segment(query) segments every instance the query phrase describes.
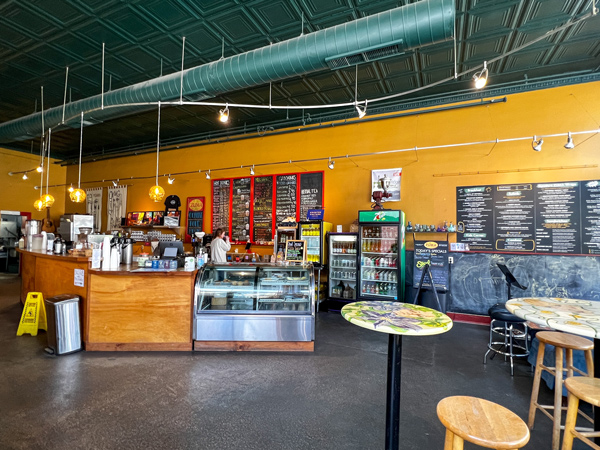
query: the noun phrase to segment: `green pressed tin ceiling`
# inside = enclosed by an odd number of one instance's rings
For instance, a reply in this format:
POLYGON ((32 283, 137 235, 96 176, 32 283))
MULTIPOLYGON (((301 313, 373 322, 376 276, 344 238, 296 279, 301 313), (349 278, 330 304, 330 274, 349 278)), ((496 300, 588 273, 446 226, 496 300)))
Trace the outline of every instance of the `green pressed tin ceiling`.
MULTIPOLYGON (((69 98, 74 101, 99 94, 101 90, 101 43, 106 43, 105 72, 105 90, 116 89, 179 71, 181 67, 181 40, 185 36, 185 69, 219 60, 225 39, 225 58, 275 43, 374 14, 414 2, 382 0, 162 0, 7 0, 0 3, 0 123, 19 118, 40 110, 40 86, 44 86, 44 108, 62 106, 64 93, 65 67, 69 67, 69 98)), ((590 0, 503 1, 483 0, 456 0, 457 59, 459 72, 466 71, 539 37, 570 20, 591 12, 590 0)), ((589 79, 600 75, 600 14, 550 36, 531 46, 491 64, 487 93, 496 88, 535 86, 535 80, 543 80, 545 86, 571 79, 589 79)), ((217 119, 218 107, 196 106, 167 107, 162 111, 161 141, 164 145, 244 133, 253 133, 332 118, 355 117, 354 108, 332 111, 232 109, 230 124, 223 125, 217 119)), ((366 99, 404 92, 453 76, 455 43, 447 41, 358 66, 358 99, 366 99)), ((153 147, 156 134, 156 111, 149 111, 86 127, 84 131, 84 154, 88 157, 106 157, 153 147)), ((271 96, 273 104, 308 105, 348 102, 354 99, 355 67, 326 70, 272 84, 271 96)), ((402 108, 402 103, 472 92, 470 75, 377 106, 387 111, 402 108)), ((79 129, 52 132, 52 155, 67 160, 78 157, 79 129)), ((269 104, 269 85, 226 93, 213 100, 222 103, 269 104)), ((11 148, 30 152, 31 140, 6 144, 11 148)), ((39 152, 39 138, 34 141, 34 153, 39 152)))

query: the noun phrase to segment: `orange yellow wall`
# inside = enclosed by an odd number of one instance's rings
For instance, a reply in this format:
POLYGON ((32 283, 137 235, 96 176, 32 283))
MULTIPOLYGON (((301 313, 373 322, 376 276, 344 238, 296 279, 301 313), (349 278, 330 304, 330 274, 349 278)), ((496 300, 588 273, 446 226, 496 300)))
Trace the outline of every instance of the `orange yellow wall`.
MULTIPOLYGON (((600 121, 600 82, 509 95, 507 102, 458 110, 444 111, 371 122, 356 120, 356 124, 344 126, 330 126, 318 129, 162 152, 160 156, 160 174, 281 161, 356 154, 419 147, 598 129, 600 121)), ((411 223, 438 224, 456 219, 455 186, 467 185, 590 179, 600 178, 600 169, 596 167, 553 170, 549 168, 580 166, 597 166, 600 162, 600 135, 575 136, 576 147, 571 150, 564 149, 565 137, 545 139, 542 152, 533 152, 530 140, 505 143, 415 151, 365 157, 336 158, 335 170, 328 170, 326 162, 287 164, 256 168, 256 175, 325 170, 325 219, 335 225, 342 224, 345 232, 357 216, 358 209, 370 209, 370 185, 371 169, 403 168, 401 201, 385 204, 389 208, 403 209, 411 223)), ((114 178, 129 185, 127 211, 159 210, 165 207, 149 200, 148 191, 155 180, 127 181, 130 176, 146 176, 155 174, 156 154, 149 154, 83 164, 82 180, 107 180, 92 186, 108 186, 114 178)), ((175 184, 169 186, 162 176, 159 181, 168 195, 177 194, 184 204, 187 196, 206 196, 205 228, 210 231, 211 185, 202 172, 189 175, 176 176, 175 184)), ((212 172, 213 179, 249 175, 249 170, 245 169, 212 172)), ((84 212, 86 207, 67 202, 65 209, 67 213, 84 212)), ((67 172, 67 182, 77 182, 77 167, 71 165, 67 172)))
MULTIPOLYGON (((9 210, 27 212, 32 212, 32 218, 41 220, 46 217, 46 211, 38 212, 33 208, 33 204, 41 195, 41 191, 33 188, 40 185, 40 174, 36 172, 29 172, 27 181, 22 179, 22 173, 9 176, 8 172, 17 172, 34 169, 40 164, 40 156, 0 148, 0 189, 2 193, 0 197, 0 210, 9 210)), ((48 192, 55 197, 55 202, 50 211, 52 219, 58 219, 65 209, 64 187, 50 188, 48 192)), ((67 169, 56 164, 50 164, 50 172, 49 185, 65 184, 67 169)), ((44 187, 46 179, 44 175, 44 187)))

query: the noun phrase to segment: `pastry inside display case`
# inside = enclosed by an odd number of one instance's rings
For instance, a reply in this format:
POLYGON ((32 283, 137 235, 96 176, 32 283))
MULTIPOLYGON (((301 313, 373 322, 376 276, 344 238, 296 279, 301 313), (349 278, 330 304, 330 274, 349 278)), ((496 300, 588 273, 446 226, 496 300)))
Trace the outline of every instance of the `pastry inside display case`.
POLYGON ((255 290, 256 268, 251 267, 246 268, 237 266, 235 267, 228 267, 224 270, 215 270, 215 267, 207 267, 203 273, 202 282, 202 299, 198 303, 198 311, 220 310, 218 311, 229 310, 233 311, 240 310, 254 310, 256 307, 256 294, 255 290))
POLYGON ((259 269, 258 303, 257 306, 259 310, 268 311, 306 311, 310 310, 309 277, 305 270, 296 271, 289 267, 284 268, 272 267, 259 269))

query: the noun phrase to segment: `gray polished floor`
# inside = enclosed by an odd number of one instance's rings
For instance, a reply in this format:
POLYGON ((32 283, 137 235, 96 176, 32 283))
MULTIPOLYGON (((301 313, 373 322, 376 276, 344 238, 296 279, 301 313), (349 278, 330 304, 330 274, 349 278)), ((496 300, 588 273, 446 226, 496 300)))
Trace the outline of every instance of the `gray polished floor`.
MULTIPOLYGON (((384 449, 387 336, 351 325, 335 313, 318 313, 316 352, 307 354, 262 353, 79 353, 57 357, 47 356, 43 350, 46 339, 44 331, 36 337, 15 335, 22 308, 19 302, 19 278, 0 273, 0 449, 384 449)), ((443 449, 444 429, 436 417, 436 403, 448 395, 471 395, 485 398, 504 405, 525 419, 533 376, 525 363, 517 364, 514 377, 510 376, 508 364, 498 357, 484 367, 482 360, 487 338, 487 327, 457 323, 451 332, 435 337, 408 337, 404 339, 401 420, 401 449, 443 449)), ((539 413, 528 449, 550 449, 550 421, 539 413)), ((551 391, 542 386, 544 401, 551 402, 551 391)))

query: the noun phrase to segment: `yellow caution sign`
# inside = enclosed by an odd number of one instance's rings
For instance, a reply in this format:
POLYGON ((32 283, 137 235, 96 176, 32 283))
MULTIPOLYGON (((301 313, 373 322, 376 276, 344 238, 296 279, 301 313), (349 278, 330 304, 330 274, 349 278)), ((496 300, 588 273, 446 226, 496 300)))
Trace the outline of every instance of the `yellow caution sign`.
POLYGON ((36 336, 39 329, 47 330, 47 321, 45 308, 42 293, 34 292, 28 292, 23 312, 17 332, 17 336, 20 336, 26 333, 36 336))

